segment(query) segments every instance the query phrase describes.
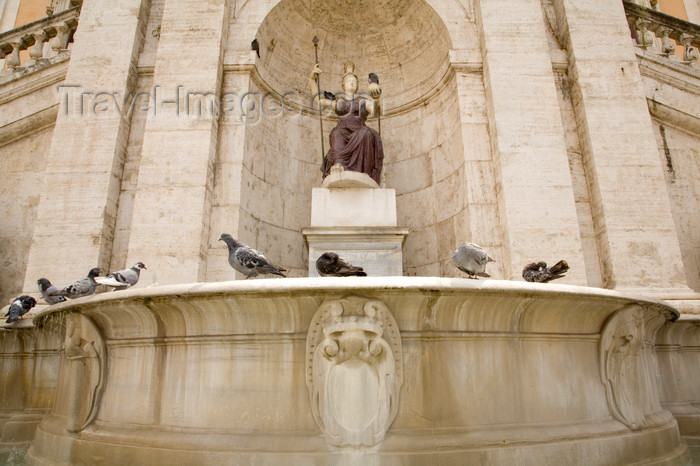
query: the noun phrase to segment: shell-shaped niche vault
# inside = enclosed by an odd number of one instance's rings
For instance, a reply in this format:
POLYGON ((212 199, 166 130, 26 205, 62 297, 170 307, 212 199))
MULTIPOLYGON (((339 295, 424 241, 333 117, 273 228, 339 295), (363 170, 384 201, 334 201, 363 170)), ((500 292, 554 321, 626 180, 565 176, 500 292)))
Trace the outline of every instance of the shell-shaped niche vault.
POLYGON ((386 111, 391 112, 424 96, 428 90, 438 85, 446 70, 450 46, 449 34, 442 20, 431 6, 423 0, 363 0, 348 2, 343 0, 313 1, 283 0, 271 10, 262 23, 256 36, 263 49, 258 68, 261 76, 271 88, 281 93, 296 91, 305 96, 309 93, 307 78, 315 62, 314 48, 311 39, 316 35, 319 39, 319 62, 323 70, 322 85, 327 91, 340 92, 343 72, 343 64, 348 61, 356 64, 356 73, 366 88, 368 73, 373 72, 379 75, 383 91, 383 101, 386 111))

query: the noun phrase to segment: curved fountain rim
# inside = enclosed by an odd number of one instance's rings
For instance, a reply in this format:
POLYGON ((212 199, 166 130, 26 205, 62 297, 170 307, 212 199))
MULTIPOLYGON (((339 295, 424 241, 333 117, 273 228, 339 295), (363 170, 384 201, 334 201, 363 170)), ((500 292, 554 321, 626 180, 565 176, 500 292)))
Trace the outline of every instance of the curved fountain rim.
POLYGON ((641 303, 672 312, 677 320, 680 316, 680 312, 670 305, 654 298, 612 290, 574 285, 533 283, 503 280, 473 280, 462 278, 424 277, 400 277, 308 277, 277 279, 238 280, 222 282, 204 282, 137 288, 127 290, 103 293, 46 307, 34 316, 33 323, 38 326, 51 314, 88 308, 104 303, 135 301, 151 298, 164 298, 172 296, 185 297, 244 294, 248 295, 274 293, 279 294, 314 291, 343 292, 367 292, 403 290, 449 292, 469 292, 504 293, 533 297, 562 296, 617 300, 641 303))

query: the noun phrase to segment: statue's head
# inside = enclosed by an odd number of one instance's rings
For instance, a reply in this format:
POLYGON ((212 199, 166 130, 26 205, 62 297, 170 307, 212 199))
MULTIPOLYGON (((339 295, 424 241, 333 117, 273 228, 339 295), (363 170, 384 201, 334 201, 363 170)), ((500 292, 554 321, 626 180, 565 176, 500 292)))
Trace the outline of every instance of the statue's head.
POLYGON ((346 62, 344 65, 345 72, 343 76, 342 82, 343 90, 347 93, 354 94, 358 89, 358 77, 354 73, 355 65, 351 62, 346 62))

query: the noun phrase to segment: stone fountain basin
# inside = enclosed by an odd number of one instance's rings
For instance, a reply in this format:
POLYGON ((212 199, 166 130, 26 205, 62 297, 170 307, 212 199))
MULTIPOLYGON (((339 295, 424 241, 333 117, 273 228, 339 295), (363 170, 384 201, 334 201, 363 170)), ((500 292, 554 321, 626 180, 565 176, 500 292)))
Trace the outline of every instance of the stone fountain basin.
MULTIPOLYGON (((676 421, 659 403, 653 344, 656 330, 679 313, 660 301, 599 289, 565 285, 423 277, 269 279, 165 286, 106 293, 53 306, 34 317, 35 325, 66 318, 66 340, 54 408, 39 426, 27 459, 30 464, 369 464, 627 464, 682 464, 689 455, 679 436, 676 421), (396 370, 400 372, 396 416, 376 444, 357 447, 330 441, 312 406, 308 374, 312 353, 306 343, 314 316, 324 305, 347 298, 383 303, 394 318, 401 336, 396 370)), ((332 401, 342 409, 343 390, 332 401)))

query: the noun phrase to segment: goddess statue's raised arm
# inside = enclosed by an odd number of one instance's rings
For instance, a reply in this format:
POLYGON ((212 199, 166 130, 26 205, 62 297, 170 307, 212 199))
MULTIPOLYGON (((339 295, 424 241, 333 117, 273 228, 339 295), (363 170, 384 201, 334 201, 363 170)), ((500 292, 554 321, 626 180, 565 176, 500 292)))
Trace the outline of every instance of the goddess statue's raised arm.
POLYGON ((379 99, 381 95, 381 89, 379 85, 379 81, 378 76, 374 73, 369 73, 369 80, 368 91, 371 97, 371 100, 367 99, 367 111, 370 116, 377 116, 381 114, 380 102, 379 99))
POLYGON ((317 82, 318 76, 323 73, 319 66, 320 65, 316 64, 313 69, 310 76, 309 81, 309 88, 312 96, 314 96, 313 103, 313 107, 318 109, 319 105, 319 100, 322 108, 326 108, 331 107, 335 112, 335 101, 333 100, 322 97, 319 95, 319 91, 317 82))

